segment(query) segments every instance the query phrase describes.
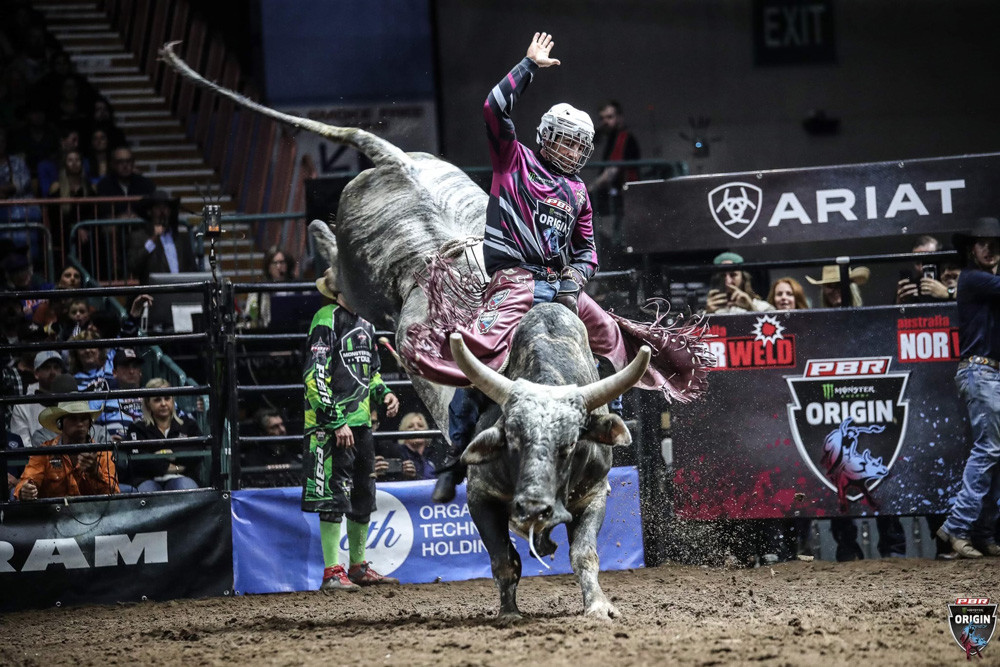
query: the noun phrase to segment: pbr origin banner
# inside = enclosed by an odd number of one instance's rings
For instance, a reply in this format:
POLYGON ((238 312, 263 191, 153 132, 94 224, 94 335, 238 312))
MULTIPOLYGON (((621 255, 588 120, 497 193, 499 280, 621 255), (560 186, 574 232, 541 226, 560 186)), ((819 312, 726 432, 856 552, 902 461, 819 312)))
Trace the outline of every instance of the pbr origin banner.
POLYGON ((221 492, 208 489, 141 496, 118 496, 112 499, 74 502, 68 504, 24 503, 5 508, 0 525, 0 611, 78 604, 107 604, 123 601, 159 600, 228 594, 232 587, 232 548, 228 498, 221 492))
POLYGON ((967 229, 975 218, 1000 212, 1000 191, 994 186, 1000 174, 1000 153, 955 157, 810 168, 682 177, 660 182, 627 185, 624 231, 626 243, 646 253, 729 248, 931 233, 947 236, 946 232, 967 229))
POLYGON ((905 515, 943 513, 960 484, 964 462, 971 445, 964 404, 959 400, 953 379, 957 364, 957 316, 953 304, 847 310, 831 309, 711 317, 712 346, 720 365, 710 373, 708 394, 694 403, 672 407, 674 508, 678 516, 692 519, 857 516, 880 513, 905 515))
MULTIPOLYGON (((403 583, 422 583, 491 577, 490 560, 466 505, 465 484, 460 486, 455 500, 445 505, 431 502, 434 480, 379 484, 377 492, 378 511, 371 516, 366 557, 380 573, 398 578, 403 583)), ((300 511, 301 488, 247 489, 234 492, 232 508, 235 589, 237 593, 268 593, 319 589, 324 567, 319 535, 318 515, 300 511)), ((597 547, 602 570, 628 569, 645 565, 638 499, 638 476, 635 467, 614 468, 608 477, 611 487, 604 524, 599 534, 597 547)), ((548 569, 528 553, 526 539, 512 538, 521 557, 523 576, 570 573, 569 550, 564 525, 552 531, 552 539, 559 545, 554 558, 545 558, 548 569)), ((348 563, 346 531, 342 531, 340 563, 348 563)))

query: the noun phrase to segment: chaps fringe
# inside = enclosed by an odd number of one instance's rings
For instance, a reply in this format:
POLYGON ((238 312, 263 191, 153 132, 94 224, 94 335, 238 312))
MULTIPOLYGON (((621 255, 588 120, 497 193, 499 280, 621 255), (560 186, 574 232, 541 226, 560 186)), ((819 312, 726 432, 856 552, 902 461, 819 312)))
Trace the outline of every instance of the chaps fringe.
POLYGON ((642 345, 649 345, 652 349, 650 368, 656 371, 665 380, 657 387, 666 399, 686 403, 699 398, 707 388, 708 369, 715 366, 716 360, 709 350, 705 340, 708 335, 708 325, 703 318, 692 318, 678 321, 668 326, 662 326, 661 322, 669 313, 669 302, 661 315, 659 304, 664 299, 651 299, 646 303, 656 305, 657 311, 654 321, 650 323, 639 322, 622 317, 611 311, 607 312, 619 326, 632 358, 642 345))
POLYGON ((416 284, 425 292, 428 305, 428 318, 410 327, 400 351, 405 360, 414 365, 419 355, 442 359, 441 350, 447 349, 446 340, 450 333, 470 326, 480 311, 487 286, 472 272, 463 273, 453 266, 455 260, 463 254, 468 243, 466 239, 447 242, 438 252, 428 259, 423 271, 415 275, 416 284))

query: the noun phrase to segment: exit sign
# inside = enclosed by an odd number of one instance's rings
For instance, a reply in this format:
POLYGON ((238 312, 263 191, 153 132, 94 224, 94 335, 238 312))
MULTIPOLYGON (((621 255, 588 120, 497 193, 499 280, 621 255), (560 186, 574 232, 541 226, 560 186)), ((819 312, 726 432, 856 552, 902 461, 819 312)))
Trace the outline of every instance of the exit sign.
POLYGON ((833 0, 753 0, 753 22, 756 66, 800 64, 831 63, 836 62, 834 31, 833 0))

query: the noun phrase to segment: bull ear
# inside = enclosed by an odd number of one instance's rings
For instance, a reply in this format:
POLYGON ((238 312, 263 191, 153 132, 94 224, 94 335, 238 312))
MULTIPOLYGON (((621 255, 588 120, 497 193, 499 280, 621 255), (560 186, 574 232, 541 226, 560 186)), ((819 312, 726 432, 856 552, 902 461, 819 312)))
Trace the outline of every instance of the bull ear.
POLYGON ((483 431, 473 439, 461 456, 461 461, 467 465, 472 465, 485 463, 494 459, 498 456, 505 445, 504 435, 500 427, 494 426, 483 431))
POLYGON ((632 439, 628 429, 623 420, 615 414, 590 414, 584 431, 581 437, 611 446, 627 446, 631 444, 632 439))

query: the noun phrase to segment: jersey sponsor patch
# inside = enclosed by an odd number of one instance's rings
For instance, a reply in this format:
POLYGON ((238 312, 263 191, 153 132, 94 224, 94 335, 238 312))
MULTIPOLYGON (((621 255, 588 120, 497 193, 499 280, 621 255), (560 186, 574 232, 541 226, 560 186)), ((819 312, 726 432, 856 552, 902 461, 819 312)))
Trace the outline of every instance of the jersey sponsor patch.
POLYGON ((483 334, 487 333, 497 321, 499 317, 499 313, 494 310, 488 310, 482 312, 477 319, 476 326, 478 333, 483 334))
POLYGON ((499 291, 490 298, 486 306, 490 310, 494 310, 506 300, 511 290, 508 288, 499 291))
POLYGON ((360 327, 349 331, 341 340, 340 358, 343 365, 358 384, 367 387, 371 377, 371 372, 373 351, 370 345, 371 341, 370 336, 360 327))

